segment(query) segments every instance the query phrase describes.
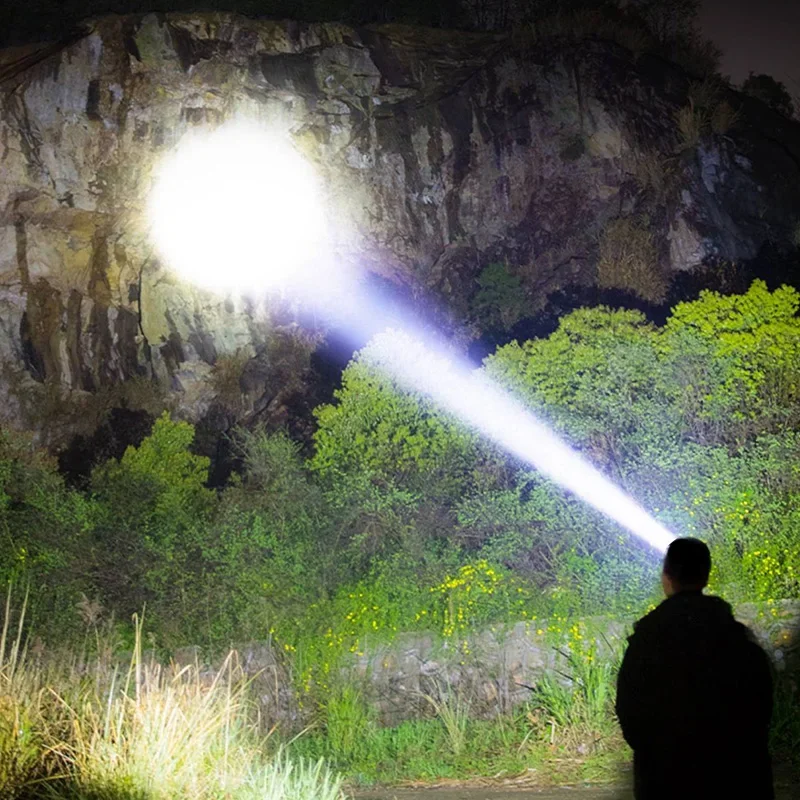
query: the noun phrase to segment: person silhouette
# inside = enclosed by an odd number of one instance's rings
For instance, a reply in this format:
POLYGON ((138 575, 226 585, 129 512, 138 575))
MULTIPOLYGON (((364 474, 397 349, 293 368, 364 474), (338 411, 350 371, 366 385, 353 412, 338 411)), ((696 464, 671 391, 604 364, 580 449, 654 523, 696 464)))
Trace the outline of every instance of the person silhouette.
POLYGON ((616 710, 622 731, 634 754, 634 795, 637 800, 710 800, 772 800, 774 796, 768 736, 772 710, 773 685, 770 661, 747 627, 735 620, 730 605, 720 598, 703 594, 710 573, 711 559, 707 545, 697 539, 683 538, 672 541, 663 562, 662 585, 667 599, 635 624, 618 676, 616 710))

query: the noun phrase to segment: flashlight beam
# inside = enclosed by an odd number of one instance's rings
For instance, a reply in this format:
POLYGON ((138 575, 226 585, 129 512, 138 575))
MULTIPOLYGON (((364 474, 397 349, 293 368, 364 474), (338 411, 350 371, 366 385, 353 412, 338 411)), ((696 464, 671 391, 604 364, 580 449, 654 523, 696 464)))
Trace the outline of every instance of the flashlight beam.
POLYGON ((376 340, 378 365, 407 388, 423 393, 507 451, 513 454, 615 521, 660 552, 664 552, 675 537, 623 491, 559 438, 517 401, 483 374, 457 362, 414 337, 400 331, 391 330, 379 335, 376 340))

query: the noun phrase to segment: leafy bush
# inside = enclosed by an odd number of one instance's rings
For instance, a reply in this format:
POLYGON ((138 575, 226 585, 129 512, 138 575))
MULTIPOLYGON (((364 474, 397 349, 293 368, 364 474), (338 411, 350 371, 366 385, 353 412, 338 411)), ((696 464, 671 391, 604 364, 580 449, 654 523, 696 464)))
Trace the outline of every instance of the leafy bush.
POLYGON ((0 528, 3 544, 0 548, 0 584, 30 585, 36 588, 28 612, 44 635, 60 631, 65 634, 74 633, 77 621, 74 606, 83 592, 91 591, 91 583, 84 559, 91 550, 90 534, 98 508, 91 498, 69 490, 59 474, 54 460, 35 448, 28 437, 6 430, 0 430, 0 528))
POLYGON ((477 477, 476 465, 485 460, 475 435, 453 423, 452 417, 435 406, 433 402, 417 394, 403 390, 380 367, 380 348, 367 346, 343 372, 342 388, 335 393, 336 403, 316 409, 318 429, 315 435, 315 452, 311 462, 311 468, 325 478, 335 480, 338 475, 358 473, 383 485, 394 485, 433 497, 457 497, 474 484, 477 477))
POLYGON ((521 279, 509 271, 504 263, 492 263, 485 267, 477 276, 478 289, 471 302, 471 306, 483 329, 498 329, 507 330, 522 317, 525 304, 525 294, 521 279))
POLYGON ((155 424, 152 432, 139 447, 129 447, 121 459, 108 462, 92 472, 91 488, 99 509, 94 528, 97 559, 94 569, 94 581, 113 607, 125 620, 149 602, 159 607, 162 622, 166 622, 172 614, 187 609, 192 583, 202 579, 202 563, 199 558, 202 534, 213 513, 214 493, 205 488, 210 460, 190 453, 195 430, 186 422, 172 422, 165 413, 155 424), (115 567, 122 560, 125 570, 115 567))

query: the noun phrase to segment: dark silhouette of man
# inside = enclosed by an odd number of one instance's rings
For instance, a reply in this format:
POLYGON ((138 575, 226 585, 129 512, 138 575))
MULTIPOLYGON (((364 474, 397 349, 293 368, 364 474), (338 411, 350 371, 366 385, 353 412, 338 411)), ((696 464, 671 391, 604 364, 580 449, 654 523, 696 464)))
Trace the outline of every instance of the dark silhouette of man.
POLYGON ((685 538, 672 541, 663 564, 662 584, 667 599, 634 626, 619 674, 616 710, 624 736, 634 752, 634 792, 636 800, 770 800, 774 797, 768 735, 772 706, 772 678, 769 660, 748 629, 734 619, 730 606, 720 598, 703 594, 712 564, 708 547, 697 539, 685 538))

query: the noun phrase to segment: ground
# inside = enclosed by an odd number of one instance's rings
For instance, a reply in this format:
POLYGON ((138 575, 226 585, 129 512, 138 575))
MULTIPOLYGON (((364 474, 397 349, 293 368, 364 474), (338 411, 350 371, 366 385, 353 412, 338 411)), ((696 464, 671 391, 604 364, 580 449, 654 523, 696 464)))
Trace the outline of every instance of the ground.
MULTIPOLYGON (((387 788, 358 795, 358 800, 633 800, 632 790, 625 786, 542 788, 523 787, 516 785, 499 785, 475 786, 464 785, 460 786, 441 786, 425 788, 387 788)), ((776 800, 789 800, 800 796, 800 787, 795 782, 791 784, 779 774, 776 778, 776 800)))

